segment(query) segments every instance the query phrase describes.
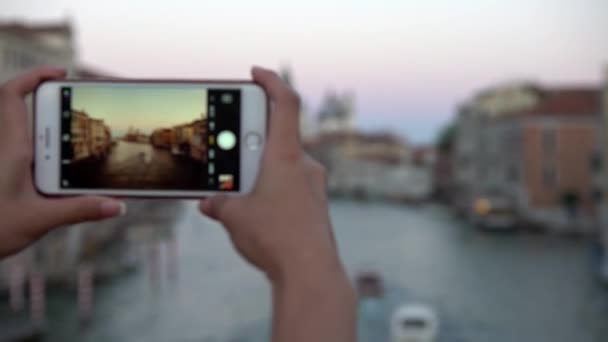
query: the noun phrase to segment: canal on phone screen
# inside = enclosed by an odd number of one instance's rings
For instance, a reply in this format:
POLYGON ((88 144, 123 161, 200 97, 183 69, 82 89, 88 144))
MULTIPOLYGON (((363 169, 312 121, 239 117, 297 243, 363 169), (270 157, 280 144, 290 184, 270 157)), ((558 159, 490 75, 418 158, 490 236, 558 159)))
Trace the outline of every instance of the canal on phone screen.
POLYGON ((151 190, 156 189, 201 189, 206 177, 206 171, 203 164, 181 155, 174 154, 168 149, 155 148, 149 143, 134 142, 118 140, 113 147, 109 150, 108 155, 96 160, 88 160, 70 165, 66 173, 71 186, 77 188, 139 189, 151 190))
MULTIPOLYGON (((370 312, 361 307, 359 323, 361 341, 388 341, 388 327, 386 318, 395 307, 409 303, 420 303, 431 306, 440 316, 440 341, 545 341, 608 341, 608 301, 606 291, 598 286, 593 279, 588 243, 583 239, 542 234, 491 234, 478 231, 453 216, 445 209, 436 205, 414 207, 334 201, 330 207, 341 254, 351 277, 360 269, 372 269, 382 277, 386 288, 384 296, 370 312)), ((73 293, 49 297, 49 341, 267 341, 271 308, 270 291, 263 276, 238 257, 223 230, 215 223, 201 217, 192 202, 175 227, 178 247, 178 277, 157 276, 157 282, 151 282, 149 273, 145 267, 135 272, 103 283, 96 288, 94 319, 79 329, 73 293)))

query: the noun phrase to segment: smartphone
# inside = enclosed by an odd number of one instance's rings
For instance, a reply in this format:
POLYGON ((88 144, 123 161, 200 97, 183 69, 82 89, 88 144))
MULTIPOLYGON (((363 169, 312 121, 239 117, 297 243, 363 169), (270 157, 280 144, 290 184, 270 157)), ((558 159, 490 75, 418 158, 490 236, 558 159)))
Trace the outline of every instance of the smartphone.
POLYGON ((219 193, 244 194, 251 190, 257 177, 266 135, 268 101, 263 89, 251 81, 168 81, 97 80, 93 81, 46 81, 38 87, 34 96, 34 184, 42 195, 57 196, 94 194, 123 197, 195 198, 209 196, 219 193))

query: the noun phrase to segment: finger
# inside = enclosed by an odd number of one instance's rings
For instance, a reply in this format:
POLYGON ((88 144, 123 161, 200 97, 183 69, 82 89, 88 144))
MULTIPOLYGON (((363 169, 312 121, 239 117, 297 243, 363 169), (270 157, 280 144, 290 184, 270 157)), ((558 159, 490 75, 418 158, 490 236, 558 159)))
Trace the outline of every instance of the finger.
POLYGON ((39 83, 46 79, 59 78, 65 76, 65 70, 51 67, 39 67, 31 71, 9 81, 0 88, 0 124, 2 129, 2 133, 11 145, 11 149, 15 150, 24 149, 29 151, 31 148, 31 142, 30 138, 31 134, 28 122, 28 110, 23 97, 34 90, 39 83))
POLYGON ((203 214, 209 217, 214 220, 218 221, 222 221, 224 209, 228 200, 229 200, 228 196, 224 195, 218 195, 203 199, 199 204, 199 208, 203 214))
POLYGON ((28 123, 29 119, 28 113, 28 109, 23 98, 17 94, 9 95, 5 94, 0 101, 0 140, 2 140, 2 146, 7 151, 14 152, 22 156, 24 153, 31 154, 31 128, 28 123))
MULTIPOLYGON (((313 191, 314 195, 322 204, 323 208, 328 208, 327 199, 327 173, 325 167, 320 163, 316 160, 307 154, 305 154, 304 161, 310 182, 311 187, 313 191)), ((330 237, 335 248, 337 245, 333 229, 329 229, 330 237)), ((325 213, 329 216, 328 212, 325 213)))
POLYGON ((299 151, 299 121, 300 101, 298 96, 275 72, 255 66, 252 70, 252 74, 254 81, 264 88, 269 96, 273 105, 269 120, 269 136, 268 140, 271 147, 281 149, 292 152, 299 151))
POLYGON ((326 203, 327 191, 327 174, 324 166, 310 156, 305 153, 304 161, 307 172, 310 179, 311 185, 316 197, 322 201, 326 203))
POLYGON ((80 223, 90 221, 95 221, 124 215, 126 212, 126 204, 121 201, 109 198, 92 197, 77 197, 62 199, 42 199, 29 204, 32 213, 23 219, 23 223, 24 227, 29 227, 34 234, 41 235, 58 226, 80 223))
POLYGON ((10 94, 15 94, 20 96, 24 96, 31 92, 36 88, 38 84, 45 80, 65 77, 66 73, 65 69, 47 66, 43 66, 34 69, 26 73, 7 82, 5 86, 5 91, 10 94))

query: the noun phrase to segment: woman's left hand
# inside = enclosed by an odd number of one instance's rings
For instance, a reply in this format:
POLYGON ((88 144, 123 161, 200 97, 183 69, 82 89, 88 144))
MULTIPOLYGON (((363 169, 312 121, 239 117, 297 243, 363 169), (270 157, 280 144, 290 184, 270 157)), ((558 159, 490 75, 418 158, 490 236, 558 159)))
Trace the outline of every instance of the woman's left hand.
POLYGON ((48 67, 40 67, 13 79, 0 86, 0 258, 20 251, 54 228, 64 225, 109 218, 124 214, 126 208, 123 202, 109 198, 89 196, 54 199, 42 197, 35 189, 32 177, 33 144, 25 97, 33 91, 43 80, 64 78, 65 70, 48 67))

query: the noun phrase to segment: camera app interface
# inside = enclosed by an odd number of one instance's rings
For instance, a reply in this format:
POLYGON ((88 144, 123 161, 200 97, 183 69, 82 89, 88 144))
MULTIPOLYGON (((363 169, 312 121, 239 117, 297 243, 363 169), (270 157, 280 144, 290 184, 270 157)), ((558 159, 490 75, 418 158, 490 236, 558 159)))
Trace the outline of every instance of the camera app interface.
POLYGON ((222 89, 204 88, 199 85, 79 85, 61 88, 61 148, 60 187, 66 189, 190 190, 239 191, 241 91, 237 89, 222 89))

